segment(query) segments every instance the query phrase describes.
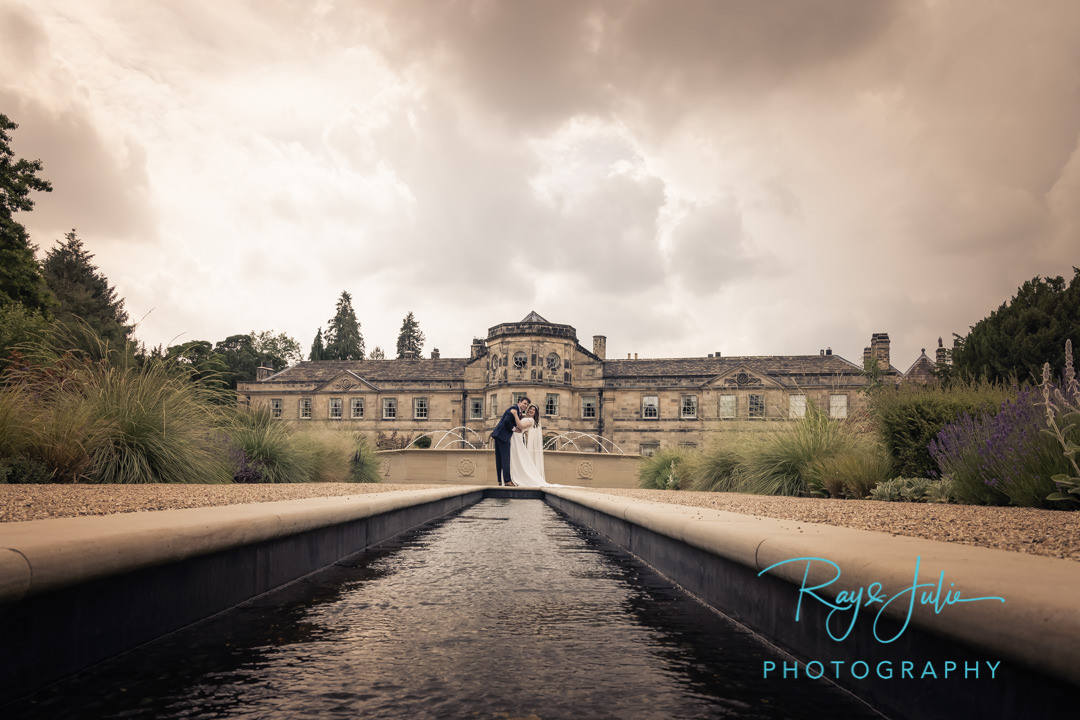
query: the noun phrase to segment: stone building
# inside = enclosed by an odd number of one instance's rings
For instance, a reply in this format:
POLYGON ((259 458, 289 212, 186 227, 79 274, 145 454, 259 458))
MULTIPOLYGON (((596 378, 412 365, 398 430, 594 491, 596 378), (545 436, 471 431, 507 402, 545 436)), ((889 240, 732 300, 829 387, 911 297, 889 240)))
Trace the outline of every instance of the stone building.
MULTIPOLYGON (((240 401, 268 408, 274 416, 291 421, 328 421, 367 433, 383 447, 401 446, 421 434, 455 429, 475 444, 485 441, 501 413, 524 393, 541 408, 544 433, 560 442, 578 437, 578 449, 600 449, 582 436, 602 436, 626 453, 648 454, 665 445, 701 445, 712 433, 759 429, 768 422, 802 418, 811 402, 836 419, 853 416, 866 406, 862 390, 870 383, 861 367, 823 348, 817 355, 725 357, 719 352, 703 357, 663 359, 607 359, 605 336, 593 336, 591 349, 580 344, 573 326, 552 323, 533 312, 519 322, 495 325, 484 338, 474 338, 469 358, 433 358, 303 362, 272 375, 264 369, 256 381, 239 383, 240 401)), ((864 355, 877 361, 886 382, 899 382, 904 376, 890 363, 888 334, 875 333, 864 355)))

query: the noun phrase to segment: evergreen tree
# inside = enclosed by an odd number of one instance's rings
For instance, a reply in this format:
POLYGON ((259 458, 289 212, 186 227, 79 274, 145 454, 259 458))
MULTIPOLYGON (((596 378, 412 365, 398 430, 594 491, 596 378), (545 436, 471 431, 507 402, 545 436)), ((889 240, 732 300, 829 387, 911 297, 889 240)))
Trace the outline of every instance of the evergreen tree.
POLYGON ((351 296, 347 291, 343 291, 337 303, 335 316, 328 322, 328 329, 325 335, 325 343, 326 359, 337 360, 363 360, 365 349, 359 323, 352 305, 351 296))
POLYGON ((380 346, 376 346, 369 354, 369 359, 374 360, 380 360, 385 359, 385 353, 380 346))
POLYGON ((312 343, 309 354, 309 360, 316 361, 327 359, 326 354, 321 327, 317 331, 316 335, 312 343))
POLYGON ((50 192, 52 188, 49 182, 36 176, 43 169, 40 160, 14 159, 14 153, 10 147, 11 138, 7 132, 19 126, 0 113, 0 305, 17 302, 32 311, 48 312, 53 300, 35 257, 35 250, 23 225, 14 220, 14 212, 32 210, 34 204, 29 196, 31 191, 50 192))
POLYGON ((117 298, 115 287, 110 286, 107 279, 91 261, 94 255, 87 252, 74 229, 65 235, 65 240, 49 251, 42 266, 43 274, 48 285, 57 299, 58 307, 54 309, 55 318, 62 322, 72 322, 78 317, 112 345, 119 346, 128 339, 132 328, 127 325, 128 315, 123 308, 124 300, 117 298))
POLYGON ((421 357, 425 335, 420 329, 412 311, 409 311, 402 324, 397 341, 397 359, 408 357, 417 358, 421 357))
POLYGON ((1064 368, 1064 358, 1061 350, 1067 338, 1080 343, 1080 269, 1074 267, 1074 277, 1067 284, 1063 277, 1047 278, 1036 277, 1019 287, 1016 296, 972 327, 967 337, 959 338, 953 353, 951 376, 985 378, 992 381, 1009 381, 1014 377, 1021 381, 1040 378, 1043 363, 1049 362, 1058 376, 1064 368))

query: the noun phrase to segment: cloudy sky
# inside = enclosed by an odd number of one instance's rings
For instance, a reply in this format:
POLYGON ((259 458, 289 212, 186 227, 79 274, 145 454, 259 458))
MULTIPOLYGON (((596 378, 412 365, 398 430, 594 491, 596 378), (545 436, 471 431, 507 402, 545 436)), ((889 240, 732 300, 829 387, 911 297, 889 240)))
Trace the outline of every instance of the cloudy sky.
POLYGON ((596 333, 608 336, 608 357, 816 353, 826 346, 857 363, 873 332, 890 333, 893 363, 905 371, 923 348, 967 330, 1035 275, 1070 277, 1080 258, 1080 6, 1073 0, 799 0, 554 0, 534 1, 248 0, 0 0, 0 111, 21 125, 13 134, 16 155, 42 161, 55 190, 19 217, 43 251, 74 227, 140 324, 136 335, 149 346, 266 330, 288 333, 306 349, 343 290, 351 292, 367 345, 393 349, 402 319, 410 309, 443 357, 467 357, 471 338, 535 310, 551 321, 574 325, 587 348, 596 333))

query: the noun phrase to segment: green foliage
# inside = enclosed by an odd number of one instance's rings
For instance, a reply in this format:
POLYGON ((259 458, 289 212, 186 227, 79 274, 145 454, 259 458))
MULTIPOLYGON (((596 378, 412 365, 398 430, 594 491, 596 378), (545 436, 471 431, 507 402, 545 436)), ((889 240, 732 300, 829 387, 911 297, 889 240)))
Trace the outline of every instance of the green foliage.
POLYGON ((47 286, 35 257, 35 248, 31 243, 23 225, 14 219, 14 212, 30 212, 35 205, 29 195, 32 191, 51 192, 51 183, 36 176, 43 169, 40 160, 15 159, 8 131, 19 127, 4 114, 0 114, 0 307, 18 303, 31 311, 47 313, 55 301, 47 286))
POLYGON ((314 361, 319 361, 327 359, 326 355, 326 351, 323 338, 322 329, 319 328, 312 343, 309 354, 309 360, 314 361))
POLYGON ((138 363, 129 346, 114 350, 83 324, 74 326, 57 325, 48 337, 27 347, 26 365, 17 369, 9 368, 0 387, 0 407, 20 407, 27 430, 9 449, 18 457, 43 463, 53 473, 55 482, 153 483, 164 482, 229 482, 220 450, 213 441, 219 424, 218 412, 205 389, 189 380, 184 369, 160 360, 138 363))
POLYGON ((806 479, 807 484, 813 495, 837 498, 866 498, 876 486, 890 477, 892 468, 890 460, 878 443, 863 442, 842 453, 815 459, 807 468, 806 479))
POLYGON ((334 360, 363 360, 365 356, 364 341, 360 331, 360 324, 353 308, 351 295, 347 292, 343 291, 337 303, 335 316, 328 321, 328 327, 324 337, 325 345, 325 359, 334 360))
POLYGON ((1068 470, 1052 475, 1050 480, 1055 483, 1056 491, 1046 498, 1051 501, 1080 502, 1080 464, 1077 459, 1080 452, 1080 381, 1077 377, 1074 366, 1071 339, 1065 342, 1065 358, 1062 387, 1055 387, 1052 382, 1052 371, 1049 363, 1044 364, 1041 388, 1046 414, 1047 428, 1042 432, 1055 440, 1061 449, 1063 457, 1068 462, 1068 470))
POLYGON ((784 429, 762 434, 746 444, 742 451, 743 461, 740 489, 745 492, 773 495, 808 495, 813 489, 810 484, 814 476, 815 462, 853 451, 858 447, 857 430, 853 423, 833 421, 812 402, 807 407, 805 416, 784 429))
POLYGON ((650 489, 680 489, 689 483, 690 479, 685 466, 686 461, 693 455, 694 451, 679 447, 666 447, 659 449, 653 456, 644 458, 639 467, 638 473, 639 487, 650 489))
MULTIPOLYGON (((960 340, 953 353, 953 373, 974 378, 985 378, 993 382, 1008 382, 1012 377, 1022 380, 1039 378, 1045 359, 1059 357, 1059 350, 1068 338, 1080 338, 1080 269, 1074 268, 1074 277, 1067 283, 1063 277, 1043 278, 1037 276, 1020 287, 1014 297, 971 328, 969 334, 960 340)), ((1059 361, 1050 363, 1054 376, 1062 372, 1063 364, 1059 361)))
POLYGON ((966 413, 974 414, 995 408, 1011 395, 1011 391, 1000 385, 984 382, 952 383, 948 386, 904 384, 897 388, 888 388, 870 395, 870 418, 898 474, 908 477, 926 477, 936 472, 938 468, 928 449, 931 442, 943 428, 966 413))
POLYGON ((907 478, 900 477, 883 481, 870 491, 870 498, 874 500, 896 502, 936 502, 947 503, 955 500, 950 483, 946 480, 937 480, 926 478, 907 478))
POLYGON ((960 501, 973 504, 1009 504, 1026 507, 1054 507, 1046 498, 1055 490, 1051 477, 1067 470, 1068 464, 1054 438, 1041 431, 1046 426, 1046 414, 1037 392, 1032 388, 1024 388, 998 408, 975 416, 966 414, 942 430, 931 444, 930 451, 937 462, 943 476, 949 478, 954 492, 960 501))
POLYGON ((373 451, 363 436, 329 428, 306 426, 300 429, 273 418, 266 408, 249 409, 240 408, 225 427, 232 465, 234 481, 247 483, 350 482, 379 482, 378 463, 373 451))
POLYGON ((380 360, 385 359, 385 353, 380 346, 375 346, 369 353, 369 359, 374 360, 380 360))
POLYGON ((249 335, 253 349, 257 356, 261 366, 270 368, 276 372, 302 361, 303 357, 300 344, 294 339, 283 333, 274 335, 272 331, 264 331, 256 334, 253 330, 249 335))
POLYGON ((77 318, 88 324, 101 337, 114 346, 119 346, 126 342, 131 332, 123 299, 117 299, 115 288, 110 286, 107 279, 91 261, 94 255, 86 251, 74 230, 65 235, 65 242, 59 243, 48 252, 42 266, 43 276, 59 304, 53 311, 57 321, 70 323, 77 318))
POLYGON ((416 358, 421 357, 425 338, 424 333, 419 330, 419 326, 412 311, 409 311, 402 324, 397 341, 397 358, 402 359, 407 357, 416 358))
MULTIPOLYGON (((717 443, 686 459, 686 473, 689 477, 688 490, 720 492, 738 491, 742 481, 740 474, 744 458, 736 449, 740 444, 737 439, 731 443, 735 448, 725 444, 717 443)), ((744 437, 743 443, 747 442, 744 437)))
POLYGON ((31 342, 47 333, 49 326, 49 322, 41 312, 31 310, 17 303, 0 304, 0 372, 18 355, 18 346, 31 342))
POLYGON ((432 439, 430 435, 426 434, 418 437, 411 445, 413 448, 424 449, 430 448, 432 444, 432 439))

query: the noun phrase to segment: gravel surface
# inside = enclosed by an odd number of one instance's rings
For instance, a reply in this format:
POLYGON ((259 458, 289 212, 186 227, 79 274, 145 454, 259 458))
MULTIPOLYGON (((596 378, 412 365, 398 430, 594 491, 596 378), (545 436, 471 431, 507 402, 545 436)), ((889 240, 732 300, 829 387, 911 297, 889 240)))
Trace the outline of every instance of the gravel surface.
MULTIPOLYGON (((763 496, 723 493, 626 489, 599 489, 595 491, 645 500, 716 509, 759 516, 833 525, 1075 560, 1080 560, 1080 512, 1049 511, 1024 508, 898 503, 863 500, 839 500, 763 496)), ((446 485, 314 483, 306 484, 199 485, 0 485, 0 522, 237 504, 442 487, 446 485)))

